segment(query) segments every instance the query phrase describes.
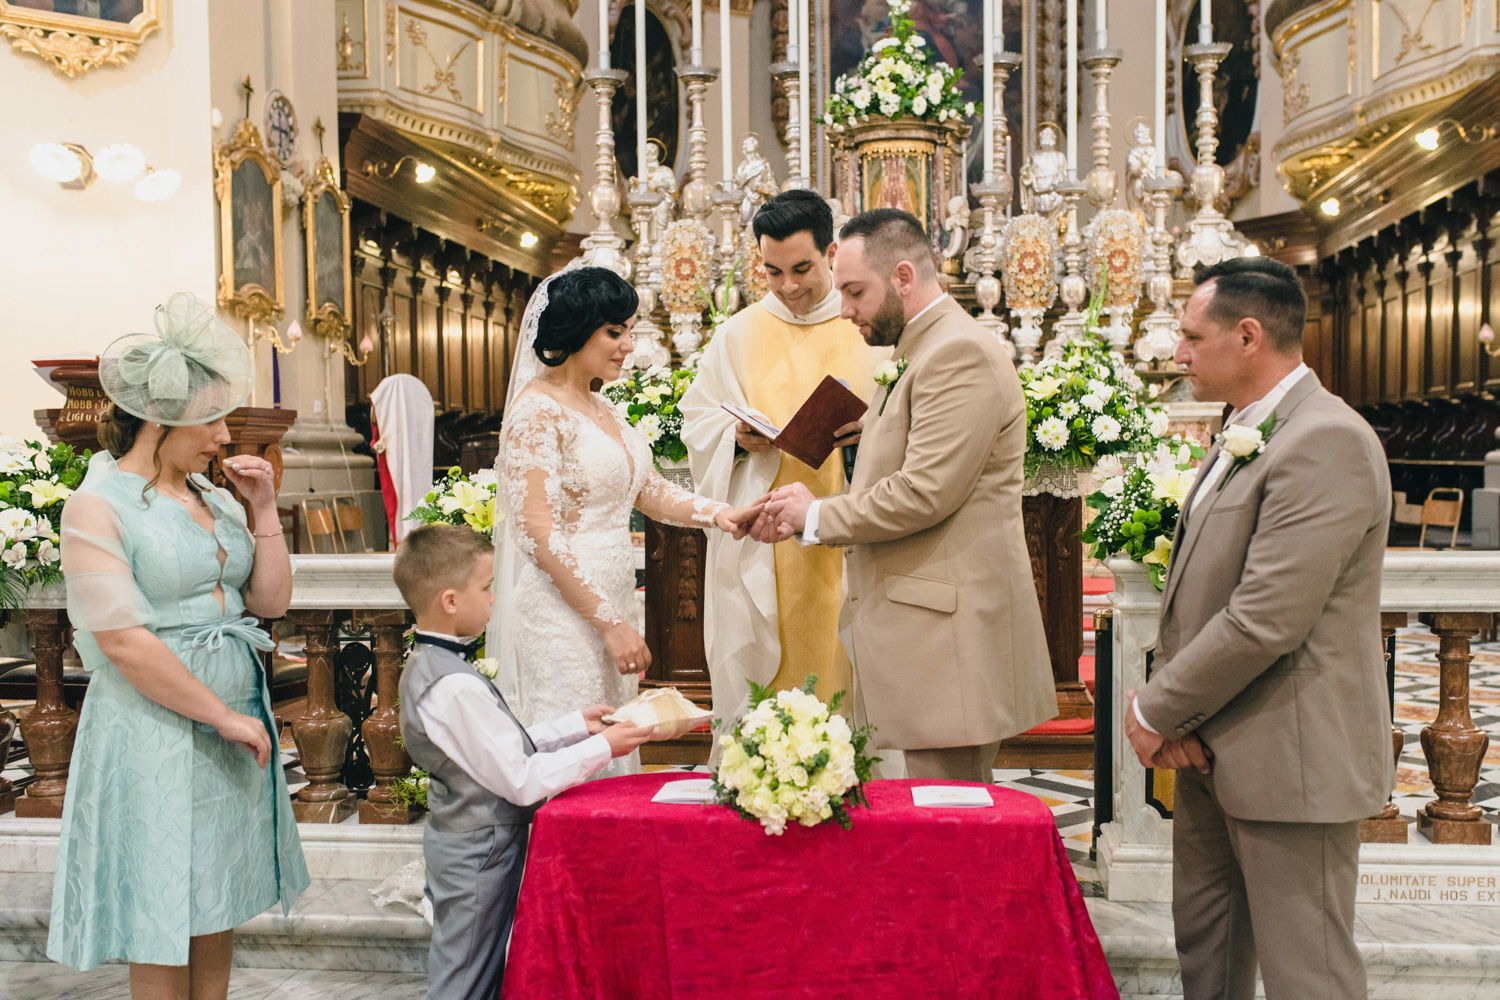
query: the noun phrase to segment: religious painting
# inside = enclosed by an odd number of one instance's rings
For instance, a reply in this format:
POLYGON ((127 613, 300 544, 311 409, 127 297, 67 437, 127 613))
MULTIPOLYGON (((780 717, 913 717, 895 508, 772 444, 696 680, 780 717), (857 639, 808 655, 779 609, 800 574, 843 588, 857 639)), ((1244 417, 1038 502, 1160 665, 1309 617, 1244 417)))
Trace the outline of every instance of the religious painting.
POLYGON ((239 315, 264 322, 282 316, 283 304, 280 165, 265 147, 255 126, 245 118, 229 143, 218 146, 215 152, 215 193, 219 203, 221 268, 218 297, 219 305, 239 315))
POLYGON ((0 0, 0 36, 11 37, 13 50, 41 57, 66 76, 73 77, 101 66, 124 66, 137 51, 140 43, 161 25, 161 0, 0 0))
MULTIPOLYGON (((647 97, 647 136, 661 143, 664 151, 661 162, 675 172, 679 146, 679 84, 676 72, 674 44, 661 20, 649 8, 645 15, 646 35, 646 65, 644 75, 647 97)), ((616 158, 623 178, 633 178, 639 173, 637 144, 636 91, 639 75, 635 70, 635 7, 627 6, 620 10, 610 45, 611 65, 629 71, 627 78, 615 93, 611 112, 616 144, 616 158)))
POLYGON ((307 322, 316 335, 335 340, 345 339, 352 325, 352 315, 349 243, 350 199, 338 186, 337 172, 330 161, 324 158, 314 168, 313 179, 304 192, 302 209, 307 267, 307 322))
POLYGON ((873 143, 861 154, 861 209, 868 210, 879 208, 896 208, 910 213, 925 223, 936 216, 936 206, 929 204, 929 152, 914 149, 907 143, 886 144, 873 143))
MULTIPOLYGON (((983 6, 980 0, 912 0, 910 16, 934 57, 964 71, 961 88, 964 99, 983 104, 983 6)), ((816 116, 837 77, 854 69, 867 52, 890 28, 888 0, 822 0, 818 10, 823 16, 825 47, 818 55, 822 70, 816 83, 812 114, 816 116)), ((1036 113, 1027 115, 1023 82, 1018 72, 1007 83, 1004 109, 1011 137, 1011 174, 1017 175, 1035 125, 1054 116, 1059 99, 1061 74, 1041 72, 1037 78, 1052 81, 1035 95, 1036 113)), ((1038 34, 1042 43, 1024 48, 1029 55, 1045 47, 1054 50, 1053 65, 1060 56, 1060 12, 1042 4, 1028 29, 1038 34)), ((1005 51, 1023 52, 1023 36, 1028 26, 1023 20, 1023 0, 1003 0, 1002 22, 1005 51)), ((971 136, 964 154, 970 184, 982 180, 982 113, 968 120, 971 136)), ((1004 150, 997 150, 997 160, 1004 162, 1004 150)))

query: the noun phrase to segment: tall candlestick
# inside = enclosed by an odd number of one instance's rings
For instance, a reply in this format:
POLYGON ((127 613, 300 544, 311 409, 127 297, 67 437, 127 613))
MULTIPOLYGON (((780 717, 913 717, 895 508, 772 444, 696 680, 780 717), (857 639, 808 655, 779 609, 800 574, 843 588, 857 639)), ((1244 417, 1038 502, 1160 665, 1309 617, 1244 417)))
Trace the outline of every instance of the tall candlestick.
POLYGON ((1156 168, 1159 174, 1166 169, 1165 148, 1166 63, 1167 57, 1166 34, 1166 0, 1156 0, 1154 27, 1155 41, 1154 120, 1154 135, 1156 168))
POLYGON ((732 181, 735 171, 733 151, 733 129, 732 108, 730 6, 729 0, 720 0, 719 12, 721 73, 720 80, 721 108, 721 133, 723 166, 725 181, 732 181))
POLYGON ((994 29, 996 52, 1005 52, 1003 36, 1004 32, 1003 23, 1004 0, 993 0, 994 10, 994 29))
POLYGON ((635 50, 635 64, 634 68, 637 126, 637 181, 643 190, 648 180, 645 171, 647 142, 648 138, 647 120, 646 47, 646 3, 638 1, 634 4, 635 50))
POLYGON ((1095 49, 1102 50, 1107 48, 1107 20, 1108 0, 1095 0, 1095 49))
POLYGON ((1004 0, 983 0, 983 31, 984 37, 983 60, 983 107, 983 180, 985 184, 993 183, 995 146, 994 127, 994 67, 996 6, 1004 0))
POLYGON ((800 51, 799 29, 798 0, 788 0, 787 9, 787 44, 785 56, 785 61, 794 64, 798 62, 800 51))
POLYGON ((702 64, 703 35, 702 16, 702 0, 693 0, 692 7, 692 45, 690 55, 690 64, 696 66, 702 64))
POLYGON ((1078 0, 1067 0, 1066 73, 1065 83, 1067 90, 1066 117, 1066 156, 1070 174, 1076 174, 1077 158, 1077 117, 1078 109, 1077 92, 1079 80, 1078 69, 1078 0))
POLYGON ((611 65, 609 47, 610 43, 608 19, 610 0, 599 0, 598 7, 598 35, 599 57, 598 66, 602 69, 609 69, 611 65))
MULTIPOLYGON (((812 131, 812 122, 810 116, 810 65, 812 52, 811 37, 808 21, 810 0, 798 0, 797 11, 799 29, 798 36, 801 49, 799 56, 799 117, 801 125, 799 155, 802 182, 804 186, 811 187, 810 139, 812 131)), ((730 0, 720 0, 726 4, 730 0)))
POLYGON ((1198 44, 1207 44, 1212 42, 1212 9, 1211 0, 1200 0, 1199 13, 1198 44))

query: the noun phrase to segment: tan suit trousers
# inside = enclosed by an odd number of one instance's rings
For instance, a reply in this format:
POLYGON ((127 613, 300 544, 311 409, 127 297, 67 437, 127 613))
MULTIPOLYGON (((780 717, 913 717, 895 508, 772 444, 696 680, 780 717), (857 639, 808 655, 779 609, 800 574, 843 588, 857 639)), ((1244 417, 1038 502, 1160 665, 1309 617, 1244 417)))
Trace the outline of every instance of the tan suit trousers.
POLYGON ((984 745, 926 749, 907 749, 904 753, 908 778, 930 780, 958 780, 993 784, 993 768, 999 746, 999 740, 984 745))
POLYGON ((1173 833, 1173 911, 1185 1000, 1252 1000, 1258 959, 1267 1000, 1365 1000, 1366 971, 1353 939, 1359 841, 1357 821, 1333 824, 1244 821, 1224 814, 1214 797, 1213 778, 1189 769, 1177 771, 1173 833))

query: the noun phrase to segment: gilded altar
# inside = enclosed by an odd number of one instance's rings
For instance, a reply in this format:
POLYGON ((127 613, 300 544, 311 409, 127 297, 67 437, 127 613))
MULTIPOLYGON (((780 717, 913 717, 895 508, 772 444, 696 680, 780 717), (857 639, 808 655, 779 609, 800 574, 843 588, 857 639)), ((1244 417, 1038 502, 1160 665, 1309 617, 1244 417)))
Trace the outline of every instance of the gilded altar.
POLYGON ((835 193, 851 215, 877 208, 895 208, 910 212, 922 222, 929 234, 941 232, 950 198, 966 190, 963 182, 962 145, 970 129, 960 122, 936 123, 913 118, 891 119, 873 117, 868 121, 827 132, 832 152, 832 176, 835 193))

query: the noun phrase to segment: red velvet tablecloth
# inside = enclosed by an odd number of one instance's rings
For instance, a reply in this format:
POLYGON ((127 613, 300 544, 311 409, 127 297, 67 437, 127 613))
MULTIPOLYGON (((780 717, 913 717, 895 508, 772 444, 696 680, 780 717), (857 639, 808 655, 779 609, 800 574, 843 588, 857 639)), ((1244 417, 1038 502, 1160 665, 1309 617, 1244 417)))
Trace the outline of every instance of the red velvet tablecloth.
POLYGON ((740 1000, 782 998, 1085 1000, 1119 997, 1052 818, 1044 803, 1024 793, 992 787, 995 808, 916 808, 910 798, 913 781, 876 781, 866 785, 871 808, 854 810, 854 829, 790 827, 777 838, 722 806, 655 804, 650 798, 664 782, 693 776, 672 772, 596 781, 559 795, 536 815, 503 989, 505 1000, 740 1000))

